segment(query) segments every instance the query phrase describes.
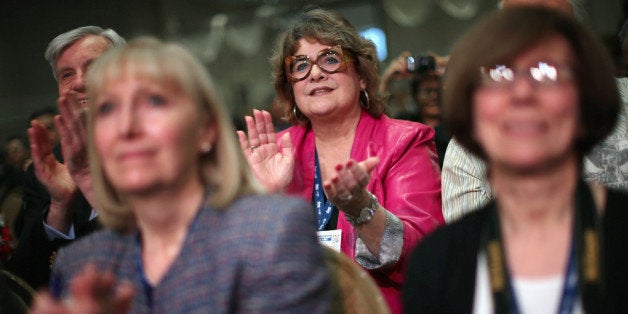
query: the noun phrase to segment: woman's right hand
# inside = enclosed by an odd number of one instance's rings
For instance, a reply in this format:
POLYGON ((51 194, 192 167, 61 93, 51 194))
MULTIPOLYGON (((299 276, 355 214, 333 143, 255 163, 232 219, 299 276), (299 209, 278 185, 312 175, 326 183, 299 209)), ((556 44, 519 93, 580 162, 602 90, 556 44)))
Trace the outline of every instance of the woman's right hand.
POLYGON ((99 273, 94 265, 90 264, 74 278, 70 283, 68 299, 59 300, 54 297, 48 292, 42 290, 36 294, 33 305, 29 313, 34 314, 40 313, 51 314, 71 314, 94 313, 125 313, 129 312, 132 302, 134 294, 134 290, 132 284, 128 282, 122 282, 118 284, 111 273, 99 273))
POLYGON ((253 117, 249 116, 245 116, 247 127, 248 136, 242 131, 237 131, 238 136, 241 148, 252 171, 257 178, 268 191, 273 192, 279 192, 284 190, 291 181, 294 165, 294 148, 289 133, 285 133, 280 140, 280 145, 277 144, 272 118, 269 112, 262 110, 253 110, 253 117))

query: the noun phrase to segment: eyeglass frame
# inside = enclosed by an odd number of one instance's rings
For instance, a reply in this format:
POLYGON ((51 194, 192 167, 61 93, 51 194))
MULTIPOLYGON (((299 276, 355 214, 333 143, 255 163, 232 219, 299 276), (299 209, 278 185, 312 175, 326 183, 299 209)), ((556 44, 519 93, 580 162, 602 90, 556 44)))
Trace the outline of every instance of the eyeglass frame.
POLYGON ((306 55, 295 55, 289 56, 284 59, 284 70, 286 74, 287 79, 291 82, 296 82, 301 81, 305 79, 309 76, 314 65, 318 66, 320 70, 328 74, 332 74, 345 71, 348 63, 355 61, 350 52, 349 52, 340 45, 333 45, 319 51, 315 60, 314 61, 306 55), (339 55, 341 62, 336 70, 329 71, 318 65, 318 59, 325 54, 330 51, 334 51, 339 55), (309 69, 305 75, 301 78, 297 78, 292 75, 291 66, 292 62, 300 58, 303 58, 311 63, 309 69))
POLYGON ((574 79, 576 72, 572 66, 567 64, 554 64, 550 62, 542 61, 538 61, 535 66, 531 66, 522 68, 515 68, 502 64, 497 64, 489 67, 485 66, 480 66, 480 76, 479 87, 498 89, 510 87, 515 83, 515 80, 521 77, 522 73, 526 73, 525 77, 534 87, 552 87, 560 85, 562 83, 570 81, 574 79), (504 77, 504 75, 500 75, 503 81, 498 81, 489 73, 494 70, 500 70, 502 69, 506 69, 511 71, 512 78, 510 79, 504 77), (555 71, 556 79, 547 76, 546 71, 542 70, 542 68, 546 68, 551 67, 555 71), (540 80, 534 77, 533 69, 539 69, 544 80, 540 80))

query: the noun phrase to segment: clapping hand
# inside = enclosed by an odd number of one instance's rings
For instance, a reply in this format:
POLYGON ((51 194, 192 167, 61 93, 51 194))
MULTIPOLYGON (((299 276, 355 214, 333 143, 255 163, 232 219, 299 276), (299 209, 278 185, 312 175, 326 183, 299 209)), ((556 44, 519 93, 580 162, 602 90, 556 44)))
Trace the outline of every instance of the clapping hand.
POLYGON ((71 223, 68 219, 67 208, 73 197, 79 188, 91 205, 93 198, 92 181, 90 176, 87 152, 87 109, 84 104, 81 104, 73 92, 68 95, 60 97, 58 103, 61 114, 55 117, 55 125, 60 135, 62 152, 64 160, 63 164, 56 160, 53 152, 47 129, 35 120, 31 121, 31 126, 28 131, 35 173, 39 181, 45 186, 51 197, 50 210, 46 219, 47 223, 54 228, 65 233, 69 228, 71 223))
POLYGON ((126 282, 117 285, 112 274, 108 273, 99 273, 96 269, 94 265, 89 265, 70 282, 69 293, 66 299, 59 300, 54 297, 47 291, 38 292, 35 298, 31 311, 32 314, 36 314, 40 313, 51 314, 116 313, 127 313, 131 306, 134 290, 131 284, 126 282))
POLYGON ((93 199, 92 180, 90 174, 87 149, 88 145, 87 136, 87 117, 88 109, 87 104, 79 101, 75 92, 71 92, 66 96, 59 97, 58 104, 61 114, 55 117, 55 124, 60 134, 62 151, 65 164, 74 181, 87 200, 93 205, 93 199))
POLYGON ((360 209, 370 205, 370 199, 366 187, 370 179, 370 173, 379 162, 379 157, 371 157, 361 162, 357 162, 353 160, 349 160, 345 165, 340 164, 335 167, 335 174, 329 179, 322 183, 328 199, 340 210, 353 217, 359 216, 360 209))
POLYGON ((54 156, 47 129, 37 121, 33 119, 31 126, 28 130, 31 151, 36 177, 46 188, 51 198, 51 202, 50 211, 47 217, 47 223, 59 231, 66 232, 69 228, 69 223, 67 220, 67 207, 74 194, 78 189, 66 166, 58 161, 54 156))
POLYGON ((262 110, 253 110, 253 117, 249 116, 245 116, 247 127, 248 136, 242 131, 237 131, 238 136, 241 148, 252 171, 259 181, 265 186, 267 190, 272 192, 283 191, 292 179, 292 174, 294 166, 294 148, 288 132, 280 138, 280 145, 277 144, 272 118, 269 112, 262 110))

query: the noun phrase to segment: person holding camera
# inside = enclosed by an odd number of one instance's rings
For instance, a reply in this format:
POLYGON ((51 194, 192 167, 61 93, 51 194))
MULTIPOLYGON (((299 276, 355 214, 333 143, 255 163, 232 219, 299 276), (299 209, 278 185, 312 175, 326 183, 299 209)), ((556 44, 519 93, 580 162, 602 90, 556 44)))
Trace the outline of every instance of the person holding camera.
POLYGON ((389 88, 391 81, 407 78, 411 79, 410 84, 412 103, 416 106, 410 110, 405 109, 395 113, 393 118, 419 122, 431 127, 435 130, 435 142, 438 155, 440 168, 442 168, 445 152, 450 139, 450 136, 442 123, 442 116, 441 101, 442 85, 441 81, 443 72, 448 59, 447 57, 440 57, 434 54, 429 54, 416 56, 412 56, 409 52, 403 52, 399 57, 395 58, 384 72, 382 76, 382 81, 379 87, 380 94, 384 95, 388 95, 389 88))
POLYGON ((281 191, 300 196, 314 205, 317 215, 317 228, 340 236, 340 250, 368 270, 377 283, 392 312, 401 313, 401 290, 408 253, 427 234, 443 223, 440 192, 440 172, 437 165, 433 129, 418 123, 392 119, 383 114, 385 104, 375 95, 378 84, 378 61, 373 43, 361 37, 345 18, 336 13, 320 9, 314 9, 304 13, 300 20, 286 31, 279 40, 273 60, 277 97, 275 102, 282 105, 285 118, 294 125, 283 132, 275 134, 271 115, 266 111, 254 110, 253 115, 245 117, 248 133, 238 132, 242 149, 255 176, 271 191, 281 191))

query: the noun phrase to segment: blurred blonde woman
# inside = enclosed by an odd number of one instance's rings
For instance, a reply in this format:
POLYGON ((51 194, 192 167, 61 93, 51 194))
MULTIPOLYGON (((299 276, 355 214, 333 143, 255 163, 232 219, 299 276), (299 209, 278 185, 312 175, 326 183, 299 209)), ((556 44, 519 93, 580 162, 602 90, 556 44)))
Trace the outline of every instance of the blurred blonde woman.
POLYGON ((78 242, 60 252, 53 270, 50 294, 41 294, 35 302, 35 312, 56 311, 74 313, 125 311, 132 313, 181 313, 200 312, 223 313, 323 313, 327 311, 329 296, 327 288, 329 280, 320 248, 314 237, 314 216, 306 203, 296 199, 262 193, 240 153, 233 127, 223 107, 218 103, 209 77, 200 63, 180 46, 148 38, 139 38, 120 48, 108 52, 91 66, 87 81, 90 101, 89 116, 90 160, 98 202, 99 218, 106 229, 78 242), (72 302, 58 301, 69 298, 72 302))

